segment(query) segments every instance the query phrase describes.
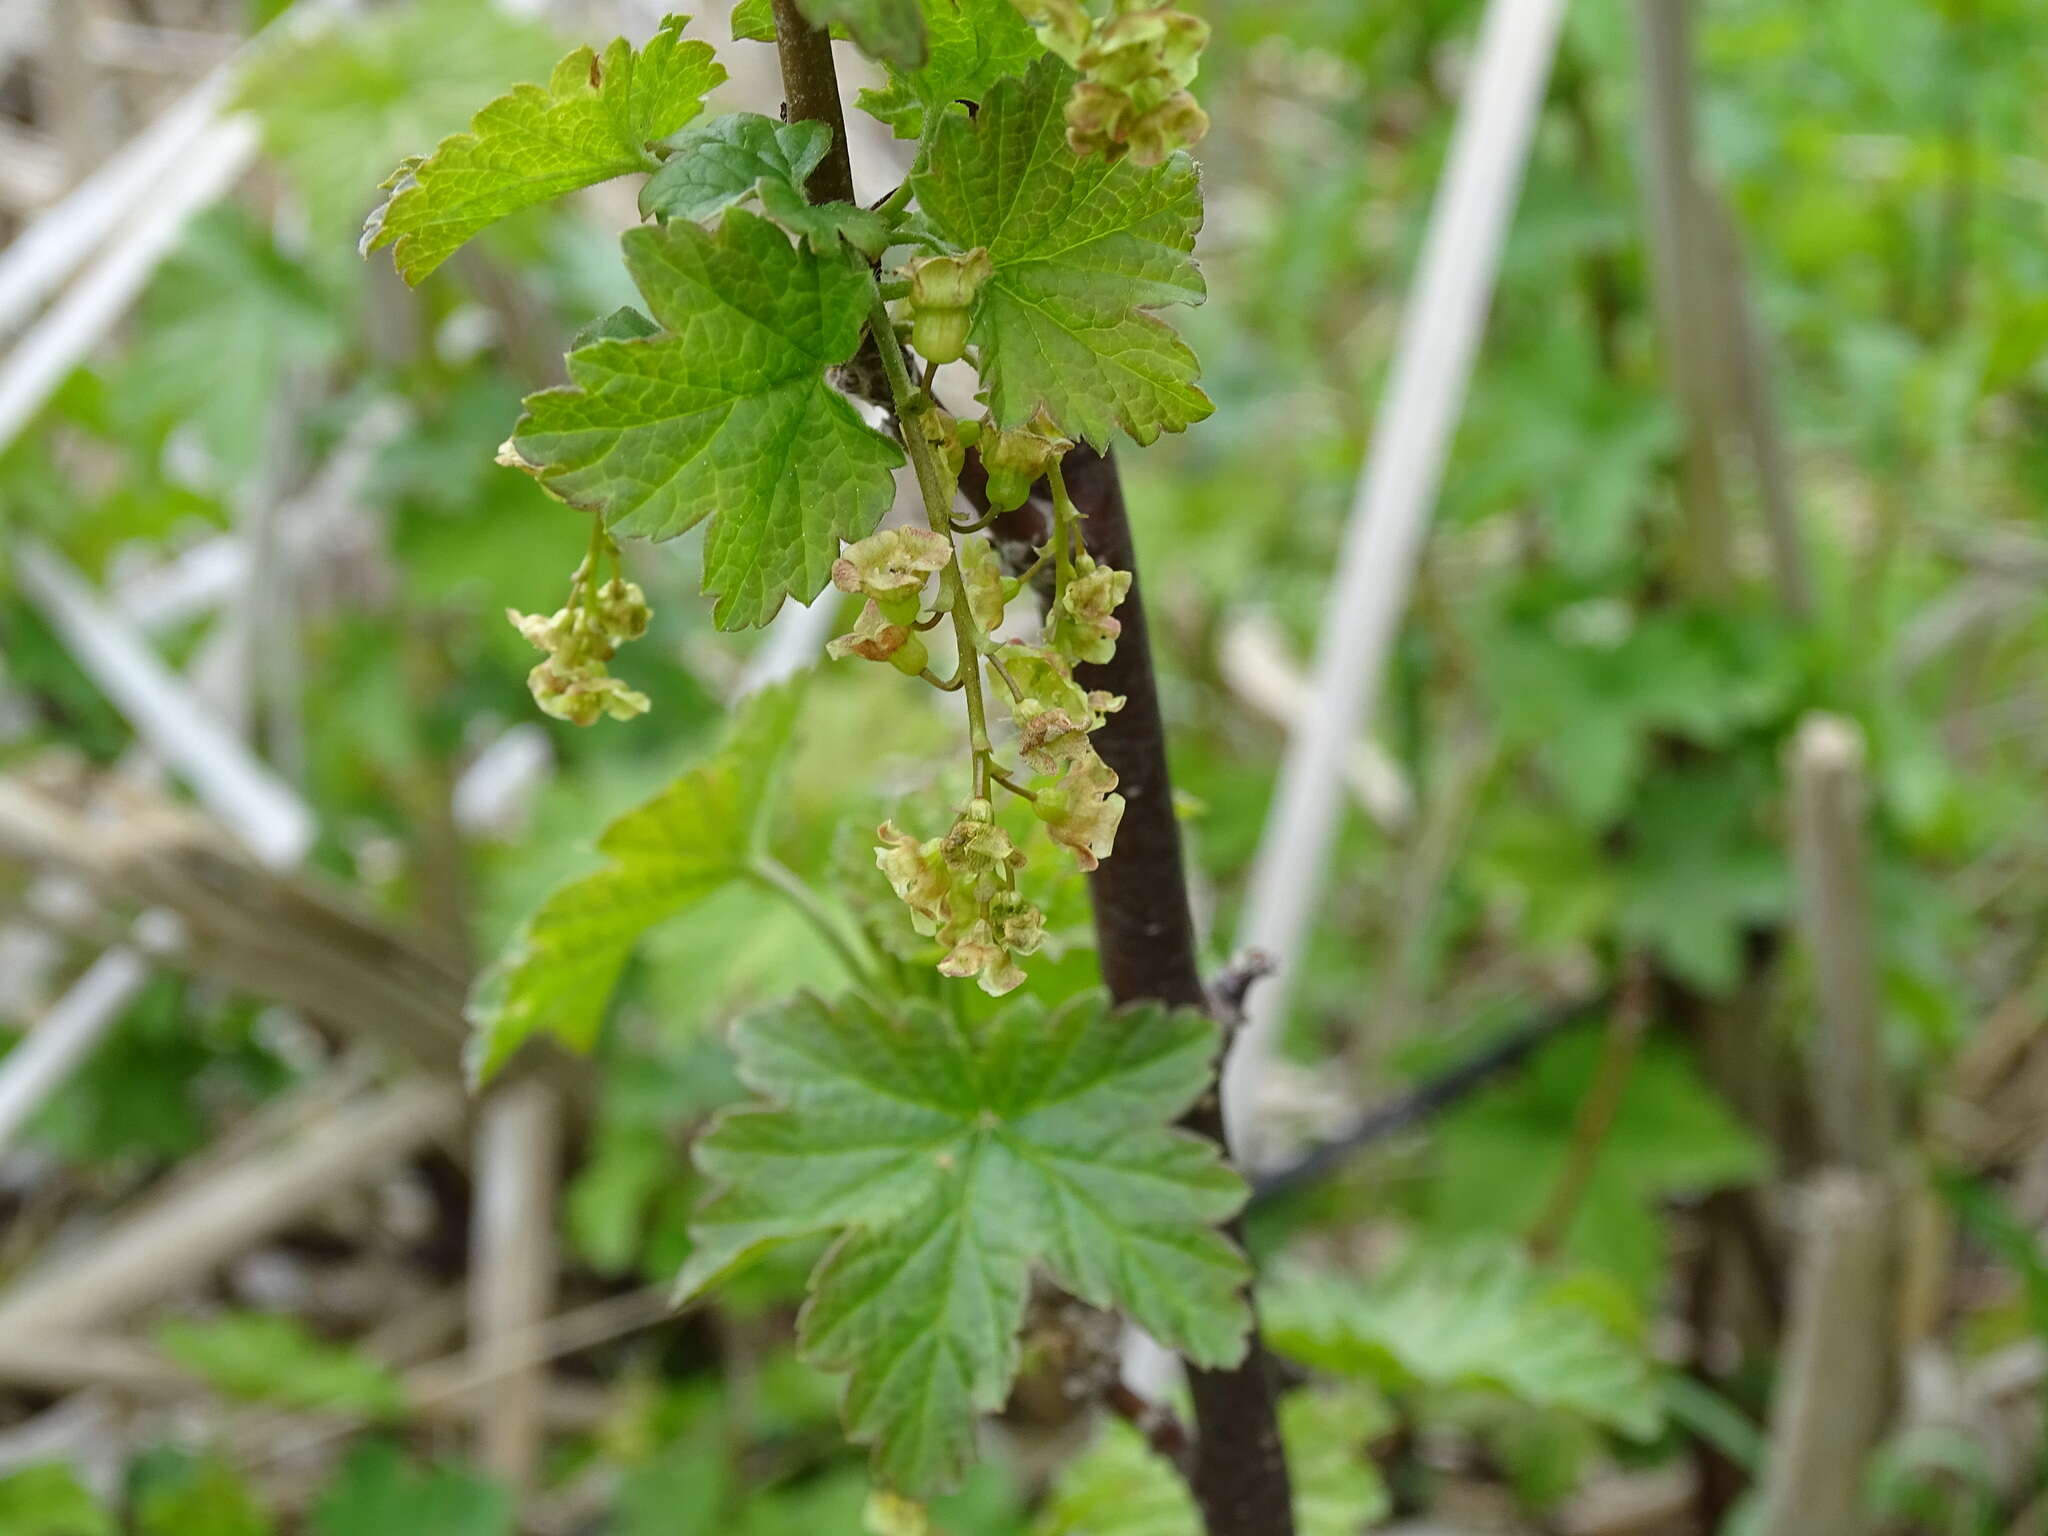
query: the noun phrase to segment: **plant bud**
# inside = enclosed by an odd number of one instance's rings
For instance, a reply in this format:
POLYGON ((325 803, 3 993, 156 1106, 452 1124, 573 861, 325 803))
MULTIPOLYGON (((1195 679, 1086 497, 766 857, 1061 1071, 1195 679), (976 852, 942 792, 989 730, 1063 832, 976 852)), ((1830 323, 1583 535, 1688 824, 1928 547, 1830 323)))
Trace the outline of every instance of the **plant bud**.
POLYGON ((911 344, 921 356, 934 363, 951 363, 964 355, 971 323, 971 306, 993 272, 988 250, 979 247, 962 255, 936 255, 913 261, 909 266, 911 325, 911 344))

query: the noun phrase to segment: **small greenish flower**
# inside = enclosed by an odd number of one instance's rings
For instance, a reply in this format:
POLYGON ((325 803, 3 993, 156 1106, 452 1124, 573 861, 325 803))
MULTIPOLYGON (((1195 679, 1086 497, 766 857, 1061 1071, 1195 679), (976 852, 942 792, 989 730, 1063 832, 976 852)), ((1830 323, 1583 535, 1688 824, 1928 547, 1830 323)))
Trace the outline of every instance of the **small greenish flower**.
POLYGON ((1013 990, 1027 978, 1012 957, 994 938, 987 920, 978 920, 954 944, 938 965, 940 973, 955 978, 974 977, 982 990, 991 996, 1002 996, 1013 990))
POLYGON ((1161 164, 1177 149, 1192 145, 1207 134, 1210 119, 1188 91, 1180 91, 1131 121, 1124 130, 1132 161, 1143 167, 1161 164))
POLYGON ((640 638, 646 633, 651 617, 651 609, 639 585, 615 576, 598 589, 593 601, 599 627, 614 646, 640 638))
POLYGON ((508 621, 547 658, 528 672, 529 691, 544 714, 585 727, 604 717, 626 720, 649 711, 648 697, 609 675, 607 665, 620 645, 644 635, 651 614, 640 587, 617 576, 586 597, 582 590, 583 571, 579 570, 569 605, 546 617, 506 609, 508 621))
POLYGON ((1043 912, 1015 892, 1004 892, 991 899, 989 922, 994 939, 1004 950, 1013 955, 1035 953, 1040 947, 1044 936, 1045 918, 1043 912))
POLYGON ((1001 624, 1008 601, 1021 590, 1021 583, 1004 575, 993 545, 985 536, 975 535, 964 538, 959 551, 960 570, 974 621, 985 634, 994 632, 1001 624))
POLYGON ((564 669, 552 661, 541 661, 528 674, 529 691, 542 711, 552 717, 587 728, 606 716, 618 720, 628 720, 647 712, 651 706, 647 696, 607 673, 600 662, 579 670, 564 669))
POLYGON ((940 254, 913 260, 908 266, 912 347, 932 363, 950 363, 963 356, 970 328, 971 306, 994 271, 987 248, 978 247, 961 255, 940 254))
POLYGON ((958 419, 943 409, 935 406, 918 414, 918 420, 925 439, 932 447, 956 482, 964 464, 966 443, 958 419))
POLYGON ((1013 4, 1034 25, 1047 49, 1076 68, 1093 33, 1093 20, 1079 0, 1013 0, 1013 4))
POLYGON ((1005 830, 994 820, 993 807, 987 799, 971 799, 941 841, 941 858, 959 881, 977 889, 982 881, 992 878, 1005 879, 1026 861, 1005 830))
POLYGON ((1122 625, 1113 612, 1129 594, 1132 573, 1099 564, 1084 553, 1074 562, 1073 573, 1063 586, 1045 627, 1047 644, 1073 661, 1100 664, 1111 661, 1122 625))
POLYGON ((1099 154, 1113 161, 1128 153, 1138 165, 1157 165, 1175 150, 1196 143, 1207 131, 1209 119, 1186 89, 1195 78, 1209 34, 1208 24, 1169 5, 1127 8, 1099 28, 1092 27, 1071 61, 1082 74, 1065 107, 1069 146, 1079 155, 1099 154))
POLYGON ((906 526, 886 529, 846 547, 831 568, 831 581, 842 592, 863 594, 879 606, 885 617, 905 625, 916 620, 921 592, 928 578, 952 559, 952 544, 946 535, 928 529, 906 526))
POLYGON ((941 856, 941 839, 922 842, 885 821, 876 831, 881 844, 875 851, 876 864, 910 912, 915 929, 925 936, 937 935, 948 920, 952 883, 941 856))
POLYGON ((863 607, 852 632, 827 642, 827 656, 835 660, 852 656, 874 661, 885 661, 910 677, 920 675, 929 664, 928 651, 920 635, 906 624, 894 621, 883 612, 877 601, 871 598, 863 607))
POLYGON ((941 973, 956 978, 973 977, 989 995, 1002 996, 1025 980, 1014 956, 1035 952, 1043 937, 1043 914, 1016 893, 1012 881, 1026 859, 995 820, 987 799, 970 800, 944 837, 921 842, 886 822, 877 831, 876 863, 910 912, 913 927, 921 934, 936 939, 946 952, 939 965, 941 973))
POLYGON ((1118 776, 1092 748, 1085 748, 1072 759, 1062 780, 1038 790, 1031 806, 1054 840, 1072 849, 1081 870, 1092 871, 1113 852, 1114 840, 1126 803, 1116 792, 1118 776))
POLYGON ((982 423, 978 445, 987 475, 987 493, 990 507, 1009 512, 1024 504, 1032 486, 1073 444, 1052 428, 1042 414, 1026 427, 1009 431, 996 427, 992 420, 982 423))
POLYGON ((1125 700, 1104 691, 1083 689, 1074 679, 1070 660, 1050 648, 1013 641, 997 648, 991 658, 992 670, 999 663, 1002 676, 1018 690, 1009 696, 1012 718, 1018 729, 1020 752, 1034 768, 1050 773, 1085 749, 1087 734, 1100 727, 1105 716, 1121 708, 1125 700))

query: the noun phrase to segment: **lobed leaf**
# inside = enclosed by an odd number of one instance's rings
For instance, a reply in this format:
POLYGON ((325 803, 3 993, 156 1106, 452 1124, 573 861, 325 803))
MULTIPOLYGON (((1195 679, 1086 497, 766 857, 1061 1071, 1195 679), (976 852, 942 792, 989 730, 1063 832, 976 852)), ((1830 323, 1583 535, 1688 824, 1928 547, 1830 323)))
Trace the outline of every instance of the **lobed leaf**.
POLYGON ((1151 308, 1202 302, 1207 291, 1191 254, 1201 219, 1200 179, 1191 159, 1178 152, 1156 168, 1077 155, 1066 145, 1063 109, 1075 74, 1048 54, 1023 78, 996 83, 974 119, 948 113, 928 137, 928 166, 912 178, 918 202, 933 232, 958 251, 986 247, 994 270, 975 302, 970 331, 989 408, 1000 427, 1019 428, 1042 408, 1063 432, 1103 449, 1118 426, 1142 444, 1210 415, 1195 355, 1151 308))
POLYGON ((774 181, 800 193, 806 179, 827 154, 831 144, 831 128, 823 122, 784 123, 757 113, 732 113, 684 130, 667 141, 671 156, 642 189, 639 206, 643 217, 707 220, 755 192, 763 181, 774 181))
POLYGON ((606 865, 559 888, 524 925, 504 958, 478 982, 468 1009, 473 1029, 469 1065, 473 1079, 485 1081, 535 1034, 547 1034, 571 1049, 586 1052, 594 1046, 619 975, 642 934, 743 874, 801 699, 797 685, 783 685, 750 700, 723 747, 708 761, 689 769, 652 798, 613 821, 597 838, 606 865))
POLYGON ((1577 1307, 1547 1295, 1530 1266, 1514 1250, 1477 1242, 1445 1252, 1425 1251, 1390 1274, 1371 1280, 1286 1270, 1260 1289, 1261 1314, 1272 1346, 1317 1369, 1357 1376, 1391 1390, 1480 1388, 1500 1391, 1530 1406, 1569 1411, 1638 1439, 1653 1437, 1661 1421, 1660 1400, 1647 1358, 1577 1307))
POLYGON ((677 132, 701 111, 703 95, 727 77, 708 44, 680 37, 687 18, 669 16, 645 46, 637 50, 621 37, 599 54, 585 46, 558 62, 546 87, 523 83, 477 112, 469 131, 444 138, 429 156, 403 164, 387 184, 392 195, 370 216, 361 241, 364 254, 391 244, 396 268, 408 283, 417 284, 478 232, 513 212, 620 175, 657 167, 651 145, 677 132))
POLYGON ((714 620, 725 629, 767 622, 788 594, 806 602, 823 588, 841 543, 870 533, 894 495, 893 470, 903 462, 900 448, 867 425, 826 380, 826 369, 852 357, 860 342, 871 290, 866 267, 841 253, 820 256, 746 210, 731 209, 712 233, 685 219, 624 234, 625 260, 661 333, 597 341, 568 355, 569 386, 530 395, 512 446, 549 491, 573 505, 600 512, 613 531, 668 539, 717 513, 704 548, 704 590, 717 596, 714 620))
POLYGON ((809 995, 741 1025, 734 1042, 743 1079, 770 1103, 728 1112, 696 1146, 697 1164, 719 1187, 691 1227, 696 1247, 678 1283, 688 1296, 775 1243, 816 1233, 840 1236, 812 1276, 799 1347, 812 1364, 848 1374, 844 1409, 852 1438, 874 1446, 877 1473, 890 1487, 921 1497, 955 1482, 971 1458, 975 1416, 999 1407, 1017 1370, 1017 1332, 1034 1263, 1086 1302, 1120 1308, 1161 1339, 1204 1365, 1240 1358, 1249 1317, 1242 1297, 1245 1261, 1215 1227, 1242 1205, 1244 1186, 1211 1145, 1171 1123, 1207 1086, 1219 1037, 1213 1022, 1197 1013, 1148 1007, 1114 1013, 1093 993, 1050 1014, 1028 1000, 975 1027, 917 999, 890 1013, 857 996, 832 1005, 809 995))
POLYGON ((805 181, 830 149, 830 128, 819 122, 783 123, 755 113, 736 113, 686 130, 669 141, 672 156, 642 190, 640 205, 643 216, 705 222, 752 195, 770 217, 824 255, 841 239, 872 257, 879 256, 890 240, 891 222, 880 213, 842 201, 813 205, 806 200, 805 181))
POLYGON ((856 104, 904 138, 921 138, 928 123, 956 102, 981 102, 1000 79, 1023 75, 1045 51, 1034 30, 1011 0, 924 0, 929 55, 922 67, 908 70, 887 66, 888 83, 883 89, 863 89, 856 104))

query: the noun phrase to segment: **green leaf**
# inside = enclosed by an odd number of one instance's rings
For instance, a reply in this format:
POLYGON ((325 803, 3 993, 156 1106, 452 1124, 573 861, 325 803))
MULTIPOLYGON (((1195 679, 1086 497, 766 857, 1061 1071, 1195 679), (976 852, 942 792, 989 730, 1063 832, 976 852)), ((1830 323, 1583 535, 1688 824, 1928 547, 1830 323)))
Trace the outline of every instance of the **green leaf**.
POLYGON ((650 145, 675 133, 701 110, 703 95, 726 78, 709 45, 680 37, 685 18, 671 16, 641 50, 617 38, 599 55, 586 46, 557 63, 547 87, 522 84, 476 113, 470 131, 445 138, 428 157, 403 164, 390 182, 391 198, 370 216, 361 245, 366 254, 391 243, 397 269, 408 283, 417 284, 481 229, 518 210, 620 175, 657 166, 650 145))
POLYGON ((99 1507, 68 1466, 59 1463, 33 1464, 0 1476, 0 1529, 12 1536, 115 1536, 116 1528, 113 1519, 99 1507))
POLYGON ((1790 904, 1791 882, 1783 848, 1760 831, 1756 811, 1768 790, 1760 775, 1727 760, 1659 775, 1644 788, 1633 824, 1633 842, 1621 870, 1619 927, 1629 942, 1653 948, 1673 972, 1704 992, 1727 995, 1742 979, 1744 932, 1782 919, 1790 904))
POLYGON ((797 0, 798 9, 815 25, 841 29, 869 56, 907 70, 923 65, 927 51, 925 16, 920 0, 797 0))
POLYGON ((892 223, 882 213, 844 202, 807 203, 804 182, 830 149, 830 129, 818 122, 787 124, 754 113, 737 113, 686 130, 669 141, 675 154, 643 188, 640 205, 643 216, 704 222, 753 195, 764 211, 823 255, 841 238, 871 256, 879 256, 889 243, 892 223))
POLYGON ((921 138, 927 121, 957 101, 981 102, 999 79, 1025 74, 1045 50, 1030 25, 1011 0, 925 0, 924 8, 930 53, 924 67, 907 72, 890 66, 886 88, 862 90, 857 105, 891 127, 898 138, 921 138))
POLYGON ((587 1053, 595 1044, 612 993, 631 951, 645 933, 745 872, 797 717, 801 686, 791 684, 764 691, 749 702, 720 751, 605 827, 596 842, 606 866, 559 887, 525 924, 500 962, 479 981, 470 1001, 472 1077, 486 1081, 534 1034, 545 1033, 571 1049, 587 1053))
POLYGON ((772 0, 738 0, 732 10, 730 24, 733 40, 775 41, 775 30, 772 0))
POLYGON ((1261 1314, 1272 1346, 1314 1368, 1362 1378, 1394 1392, 1426 1388, 1495 1390, 1534 1407, 1570 1412, 1643 1440, 1657 1433, 1662 1405, 1647 1359, 1586 1313, 1546 1294, 1526 1260, 1510 1248, 1475 1242, 1449 1251, 1424 1250, 1389 1274, 1373 1280, 1294 1269, 1283 1271, 1261 1288, 1261 1314))
POLYGON ((314 1503, 308 1525, 313 1536, 510 1536, 514 1529, 512 1500, 504 1489, 456 1468, 414 1469, 387 1443, 370 1443, 353 1452, 339 1474, 314 1503))
POLYGON ((172 1474, 149 1481, 136 1498, 136 1536, 269 1536, 277 1528, 246 1481, 230 1464, 215 1457, 184 1461, 172 1474))
POLYGON ((1171 1124, 1208 1085, 1219 1038, 1213 1022, 1194 1012, 1142 1008, 1113 1014, 1099 994, 1084 994, 1050 1016, 1032 999, 974 1026, 918 999, 889 1014, 856 997, 832 1005, 808 995, 741 1025, 734 1040, 743 1078, 772 1104, 728 1111, 696 1146, 697 1165, 721 1185, 691 1227, 697 1246, 678 1283, 686 1296, 772 1245, 809 1234, 843 1234, 812 1275, 799 1346, 811 1364, 850 1375, 844 1405, 850 1436, 874 1447, 878 1475, 896 1490, 922 1497, 955 1482, 972 1456, 975 1415, 999 1407, 1018 1366, 1017 1333, 1034 1263, 1042 1263, 1064 1288, 1094 1305, 1121 1308, 1161 1340, 1204 1365, 1239 1359, 1249 1318, 1240 1292, 1247 1266, 1215 1226, 1242 1205, 1244 1186, 1209 1143, 1171 1124))
MULTIPOLYGON (((1297 1536, 1352 1536, 1387 1515, 1392 1501, 1367 1450, 1367 1442, 1391 1426, 1391 1415, 1376 1394, 1348 1384, 1293 1392, 1280 1403, 1280 1426, 1293 1482, 1297 1536)), ((1201 1518, 1184 1478, 1123 1422, 1104 1422, 1095 1444, 1062 1471, 1043 1510, 1031 1528, 1031 1536, 1202 1536, 1201 1518)))
POLYGON ((804 237, 813 251, 824 254, 829 252, 840 239, 869 258, 878 260, 893 239, 892 221, 882 213, 842 201, 808 204, 801 188, 766 180, 757 190, 762 209, 785 228, 804 237))
POLYGON ((138 342, 115 377, 117 397, 157 419, 186 423, 213 462, 215 485, 235 485, 257 465, 275 425, 273 404, 290 371, 318 371, 337 353, 343 335, 329 298, 240 211, 222 207, 193 220, 181 246, 154 278, 142 308, 138 342))
POLYGON ((672 155, 642 188, 639 206, 643 217, 678 218, 705 221, 748 196, 766 179, 798 190, 831 148, 831 127, 821 122, 782 123, 758 113, 732 113, 686 129, 667 142, 672 155))
POLYGON ((660 326, 632 305, 623 305, 604 316, 583 326, 574 334, 571 350, 579 350, 600 341, 641 339, 659 334, 660 326))
POLYGON ((1031 1526, 1030 1536, 1200 1536, 1203 1523, 1185 1479, 1148 1446, 1136 1429, 1118 1420, 1103 1421, 1093 1446, 1062 1469, 1043 1509, 1031 1526))
POLYGON ((615 531, 667 539, 717 513, 705 547, 705 590, 718 595, 714 619, 726 629, 767 622, 788 594, 807 601, 823 588, 841 543, 870 533, 894 495, 893 470, 903 462, 899 447, 868 426, 826 380, 825 371, 855 354, 870 304, 867 268, 846 256, 819 257, 758 216, 733 208, 714 234, 687 220, 628 231, 623 241, 628 267, 663 333, 642 339, 603 340, 569 354, 570 386, 530 395, 513 446, 551 492, 579 507, 598 510, 615 531))
POLYGON ((1286 1449, 1293 1486, 1297 1536, 1352 1536, 1381 1520, 1391 1511, 1391 1497, 1368 1450, 1370 1441, 1393 1427, 1393 1415, 1378 1393, 1347 1383, 1298 1390, 1282 1400, 1279 1411, 1282 1441, 1286 1449))
POLYGON ((1042 407, 1065 433, 1103 448, 1117 426, 1142 444, 1207 417, 1213 406, 1195 383, 1200 367, 1194 353, 1149 309, 1202 302, 1207 291, 1190 253, 1202 218, 1199 179, 1192 161, 1178 152, 1157 168, 1076 155, 1066 146, 1063 108, 1075 76, 1061 61, 1046 55, 1024 79, 998 82, 974 119, 948 113, 929 139, 929 166, 912 178, 920 207, 934 232, 957 250, 987 247, 994 267, 974 306, 970 340, 980 351, 980 371, 991 412, 1001 427, 1020 427, 1042 407))
POLYGON ((205 1321, 173 1319, 158 1329, 157 1342, 167 1355, 201 1377, 225 1396, 309 1410, 338 1410, 381 1418, 396 1416, 404 1410, 404 1392, 395 1378, 379 1364, 355 1351, 319 1341, 298 1320, 283 1315, 246 1313, 225 1315, 205 1321))
POLYGON ((487 100, 507 83, 545 73, 559 52, 559 39, 543 26, 498 12, 481 26, 474 0, 418 0, 407 5, 378 7, 333 16, 325 26, 294 28, 290 37, 267 37, 240 76, 240 104, 257 112, 266 148, 304 199, 312 228, 309 256, 322 262, 360 231, 373 188, 400 159, 464 126, 478 100, 487 100))

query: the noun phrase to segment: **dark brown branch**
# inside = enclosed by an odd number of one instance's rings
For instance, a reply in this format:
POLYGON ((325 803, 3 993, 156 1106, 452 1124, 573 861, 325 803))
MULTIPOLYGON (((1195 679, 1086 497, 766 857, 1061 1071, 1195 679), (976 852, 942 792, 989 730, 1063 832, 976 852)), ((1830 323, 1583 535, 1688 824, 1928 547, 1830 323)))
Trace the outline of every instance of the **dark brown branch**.
MULTIPOLYGON (((1209 1010, 1212 1003, 1200 975, 1142 588, 1115 460, 1077 446, 1063 463, 1066 485, 1081 518, 1086 546, 1097 561, 1134 573, 1131 591, 1118 611, 1122 626, 1113 660, 1076 669, 1082 686, 1109 690, 1127 701, 1092 738, 1099 752, 1117 775, 1126 806, 1113 855, 1089 876, 1100 964, 1109 993, 1117 1004, 1151 1000, 1209 1010)), ((1188 1369, 1197 1430, 1188 1475, 1210 1536, 1288 1536, 1294 1530, 1288 1469, 1277 1427, 1273 1363, 1255 1327, 1242 1363, 1227 1370, 1188 1369)), ((1213 1087, 1188 1114, 1187 1125, 1221 1145, 1225 1139, 1220 1102, 1213 1087)))
MULTIPOLYGON (((1209 1010, 1212 1004, 1200 977, 1146 625, 1128 521, 1114 462, 1083 447, 1070 452, 1065 462, 1068 489, 1082 517, 1086 545, 1098 560, 1135 573, 1132 590, 1119 612, 1123 627, 1113 662, 1079 669, 1084 686, 1110 689, 1128 700, 1094 739, 1100 753, 1118 774, 1126 805, 1114 855, 1089 877, 1104 980, 1115 1003, 1155 1000, 1209 1010)), ((1229 1370, 1188 1370, 1198 1436, 1189 1461, 1190 1481, 1210 1536, 1291 1536, 1294 1530, 1288 1469, 1278 1432, 1273 1364, 1255 1327, 1243 1363, 1229 1370)), ((853 200, 851 170, 829 34, 804 21, 793 0, 772 0, 788 121, 824 121, 834 129, 833 149, 807 184, 812 201, 853 200)), ((1213 1086, 1185 1122, 1220 1145, 1225 1142, 1220 1105, 1213 1086)), ((976 474, 962 479, 970 497, 986 483, 976 474)), ((865 394, 857 377, 842 383, 865 394)))
POLYGON ((772 0, 779 62, 785 93, 785 119, 790 122, 818 121, 832 129, 832 146, 809 178, 805 187, 811 202, 855 201, 844 114, 828 31, 805 21, 794 0, 772 0))

